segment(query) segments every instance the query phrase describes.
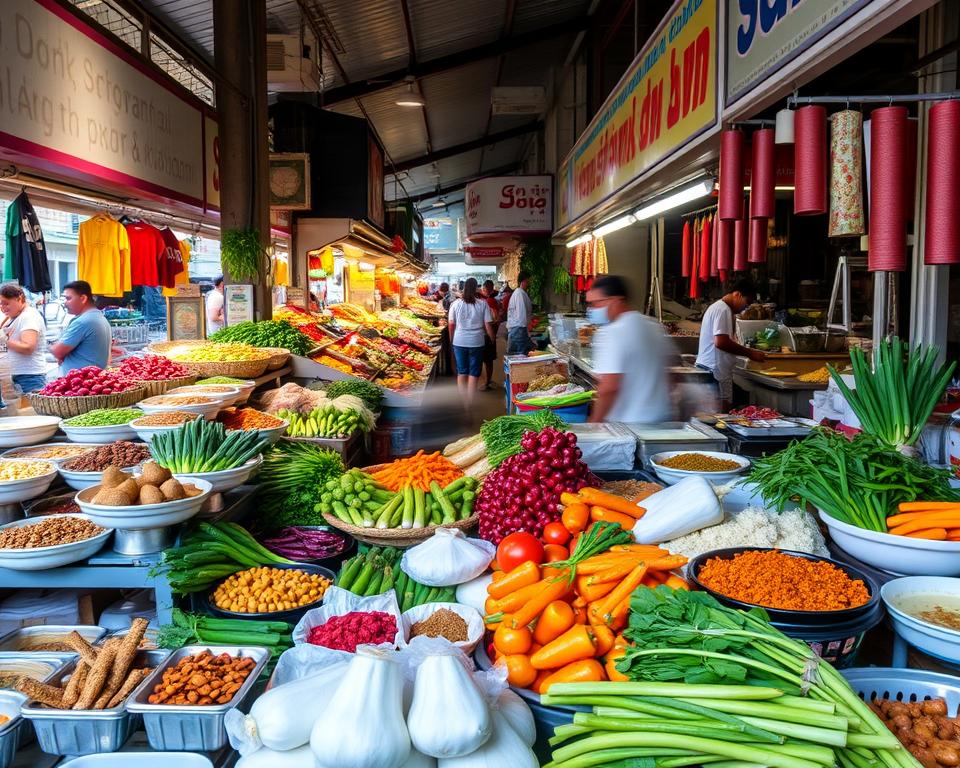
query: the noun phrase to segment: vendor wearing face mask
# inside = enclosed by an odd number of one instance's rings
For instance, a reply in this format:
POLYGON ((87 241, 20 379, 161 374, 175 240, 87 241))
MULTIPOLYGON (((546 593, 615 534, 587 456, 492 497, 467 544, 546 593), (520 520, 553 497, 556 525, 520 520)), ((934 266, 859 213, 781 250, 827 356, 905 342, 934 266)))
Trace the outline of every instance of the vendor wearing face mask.
POLYGON ((589 421, 594 422, 656 423, 671 420, 672 410, 667 364, 670 353, 670 344, 663 331, 655 321, 630 308, 628 288, 623 277, 608 275, 597 279, 586 295, 588 320, 599 328, 593 339, 593 368, 597 378, 597 393, 589 421))

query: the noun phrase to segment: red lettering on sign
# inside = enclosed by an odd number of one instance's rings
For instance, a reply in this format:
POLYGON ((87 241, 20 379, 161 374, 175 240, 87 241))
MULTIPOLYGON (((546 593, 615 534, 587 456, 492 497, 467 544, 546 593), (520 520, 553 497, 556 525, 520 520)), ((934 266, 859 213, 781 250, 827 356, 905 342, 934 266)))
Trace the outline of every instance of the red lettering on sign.
POLYGON ((705 103, 710 61, 710 28, 704 28, 695 40, 682 53, 682 71, 677 62, 676 50, 671 50, 670 71, 670 97, 667 115, 667 125, 670 129, 682 118, 705 103))

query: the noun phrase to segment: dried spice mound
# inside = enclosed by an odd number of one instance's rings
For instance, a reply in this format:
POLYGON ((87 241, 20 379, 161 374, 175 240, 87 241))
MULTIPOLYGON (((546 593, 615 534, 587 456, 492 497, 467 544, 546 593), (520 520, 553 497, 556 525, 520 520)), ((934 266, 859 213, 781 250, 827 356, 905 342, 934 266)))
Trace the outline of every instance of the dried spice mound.
POLYGON ((774 550, 742 552, 731 559, 710 558, 696 576, 701 583, 724 596, 762 607, 798 611, 838 611, 857 607, 869 602, 870 593, 863 581, 851 579, 844 571, 826 561, 812 561, 774 550))
POLYGON ((0 549, 28 549, 60 545, 84 540, 95 536, 107 530, 85 519, 77 517, 57 517, 45 519, 35 524, 21 526, 0 531, 0 549))
POLYGON ((731 471, 741 468, 741 464, 735 461, 706 455, 698 453, 683 453, 660 460, 656 463, 662 466, 678 470, 706 472, 731 471))
POLYGON ((146 444, 126 441, 118 441, 88 451, 73 459, 64 463, 63 467, 69 471, 84 472, 97 472, 102 471, 111 466, 123 468, 135 466, 150 458, 150 450, 146 444))
POLYGON ((452 642, 465 642, 468 638, 468 629, 465 620, 455 612, 444 608, 436 610, 428 619, 414 623, 411 629, 411 637, 421 636, 434 637, 443 637, 452 642))

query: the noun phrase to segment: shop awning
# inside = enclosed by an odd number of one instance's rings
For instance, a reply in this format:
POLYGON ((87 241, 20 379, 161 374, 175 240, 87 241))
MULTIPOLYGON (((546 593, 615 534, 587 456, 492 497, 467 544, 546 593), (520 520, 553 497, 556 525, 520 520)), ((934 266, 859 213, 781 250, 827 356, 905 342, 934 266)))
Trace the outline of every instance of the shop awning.
POLYGON ((295 221, 297 249, 304 253, 330 246, 342 249, 345 255, 382 267, 390 267, 420 275, 427 270, 427 265, 417 260, 406 248, 397 252, 392 239, 375 226, 363 221, 346 218, 302 218, 295 221))

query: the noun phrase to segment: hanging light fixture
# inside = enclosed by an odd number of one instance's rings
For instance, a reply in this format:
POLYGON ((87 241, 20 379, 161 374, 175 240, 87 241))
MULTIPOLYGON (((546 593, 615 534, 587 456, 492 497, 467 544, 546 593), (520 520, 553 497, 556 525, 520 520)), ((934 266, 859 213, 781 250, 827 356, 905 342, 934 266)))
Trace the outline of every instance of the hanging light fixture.
POLYGON ((405 79, 407 83, 407 91, 399 96, 395 102, 398 106, 409 107, 424 107, 426 102, 422 95, 414 90, 414 85, 416 81, 413 76, 407 76, 405 79))
POLYGON ((693 184, 678 191, 663 197, 636 210, 633 214, 636 220, 644 220, 666 211, 710 194, 713 190, 715 182, 712 178, 700 180, 693 184))

